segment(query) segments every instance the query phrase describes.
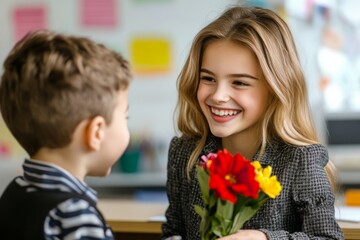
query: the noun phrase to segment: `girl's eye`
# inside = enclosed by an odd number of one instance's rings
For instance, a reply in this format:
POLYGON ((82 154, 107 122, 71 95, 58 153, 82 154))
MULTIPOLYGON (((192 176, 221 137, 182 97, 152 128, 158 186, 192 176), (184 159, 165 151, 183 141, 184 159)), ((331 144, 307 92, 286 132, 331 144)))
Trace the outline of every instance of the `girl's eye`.
POLYGON ((200 79, 201 80, 212 82, 216 81, 215 80, 213 77, 209 76, 201 76, 200 79))
POLYGON ((233 84, 237 86, 247 86, 250 85, 242 81, 234 81, 233 84))

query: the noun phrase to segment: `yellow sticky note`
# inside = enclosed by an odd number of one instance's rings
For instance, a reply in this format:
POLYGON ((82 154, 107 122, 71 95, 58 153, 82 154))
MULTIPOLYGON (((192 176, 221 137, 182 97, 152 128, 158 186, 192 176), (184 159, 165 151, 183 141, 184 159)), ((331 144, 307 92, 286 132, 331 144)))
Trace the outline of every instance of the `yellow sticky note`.
POLYGON ((135 72, 139 74, 164 73, 170 71, 171 67, 171 48, 169 39, 158 37, 138 37, 132 39, 131 44, 131 63, 135 72))

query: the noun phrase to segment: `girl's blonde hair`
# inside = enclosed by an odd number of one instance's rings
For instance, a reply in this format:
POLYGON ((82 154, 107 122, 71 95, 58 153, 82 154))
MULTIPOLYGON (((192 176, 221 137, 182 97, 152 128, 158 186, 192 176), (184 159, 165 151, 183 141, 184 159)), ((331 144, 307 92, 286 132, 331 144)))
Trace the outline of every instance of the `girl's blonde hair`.
MULTIPOLYGON (((291 145, 302 146, 320 142, 319 141, 311 116, 307 95, 306 83, 292 35, 288 26, 277 14, 270 10, 256 7, 243 7, 237 6, 227 10, 221 16, 205 27, 197 34, 192 44, 189 55, 178 78, 177 86, 179 93, 177 106, 178 120, 178 129, 185 136, 199 137, 199 141, 190 158, 187 168, 189 174, 203 148, 210 131, 207 121, 201 110, 200 106, 197 100, 197 93, 202 56, 207 45, 214 41, 225 39, 249 48, 253 51, 259 62, 270 90, 274 94, 263 120, 261 132, 262 143, 260 151, 260 156, 264 153, 267 143, 272 139, 279 139, 291 145)), ((325 169, 329 177, 330 182, 334 187, 334 171, 333 164, 329 161, 325 169)))

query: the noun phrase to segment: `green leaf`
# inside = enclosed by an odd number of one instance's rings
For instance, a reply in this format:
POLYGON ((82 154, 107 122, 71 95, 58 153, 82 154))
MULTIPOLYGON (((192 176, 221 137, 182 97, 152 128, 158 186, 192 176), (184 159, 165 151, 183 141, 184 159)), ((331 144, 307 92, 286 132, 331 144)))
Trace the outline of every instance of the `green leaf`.
POLYGON ((218 237, 222 237, 223 235, 222 236, 221 222, 224 220, 220 218, 215 218, 217 217, 213 218, 212 222, 211 223, 211 229, 212 233, 213 233, 218 237))
POLYGON ((200 223, 200 229, 201 239, 203 240, 207 240, 206 234, 211 230, 210 226, 211 220, 211 216, 209 216, 209 213, 206 208, 202 209, 200 206, 196 205, 195 206, 195 211, 198 212, 198 211, 201 212, 202 210, 202 216, 203 216, 200 223))
POLYGON ((217 196, 216 198, 213 192, 212 192, 209 203, 209 207, 210 209, 214 207, 216 207, 217 203, 217 196))
POLYGON ((216 213, 222 217, 224 219, 228 219, 228 220, 232 219, 233 212, 234 208, 234 206, 232 202, 220 199, 218 199, 217 202, 217 209, 216 213))
POLYGON ((203 199, 205 205, 208 205, 209 203, 209 176, 205 169, 200 166, 196 166, 197 173, 197 177, 199 182, 200 187, 203 199))
POLYGON ((244 223, 254 216, 258 209, 258 208, 255 209, 250 206, 245 206, 247 207, 242 208, 236 215, 234 219, 233 225, 229 233, 229 234, 237 232, 237 231, 243 227, 244 223))
POLYGON ((212 232, 218 237, 223 237, 222 232, 221 234, 221 229, 219 228, 215 228, 215 230, 214 228, 212 232))
POLYGON ((230 232, 233 222, 233 221, 228 219, 224 219, 221 223, 222 229, 222 236, 226 236, 229 235, 229 230, 230 232))
POLYGON ((195 212, 199 215, 200 215, 200 216, 203 220, 205 217, 204 213, 204 209, 198 205, 194 205, 195 212))

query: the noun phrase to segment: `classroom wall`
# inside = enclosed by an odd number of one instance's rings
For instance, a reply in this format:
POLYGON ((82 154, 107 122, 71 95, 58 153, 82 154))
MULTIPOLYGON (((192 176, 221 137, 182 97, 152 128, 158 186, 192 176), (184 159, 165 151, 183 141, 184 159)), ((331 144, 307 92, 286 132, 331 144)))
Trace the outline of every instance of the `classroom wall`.
MULTIPOLYGON (((177 98, 176 85, 176 80, 187 55, 193 38, 199 29, 216 17, 227 7, 237 3, 263 6, 272 8, 277 11, 283 8, 283 1, 279 0, 266 1, 224 0, 104 0, 64 0, 60 1, 44 0, 2 0, 0 12, 0 20, 1 24, 0 31, 0 62, 2 63, 6 56, 21 34, 21 26, 26 28, 26 14, 32 13, 25 13, 16 15, 20 10, 37 8, 44 9, 44 19, 41 24, 50 29, 67 34, 75 34, 89 37, 106 45, 122 53, 136 68, 136 64, 131 49, 134 39, 153 39, 163 41, 167 44, 167 55, 169 59, 165 70, 155 70, 145 73, 135 70, 135 78, 130 88, 129 102, 130 106, 129 113, 129 127, 132 133, 133 142, 139 141, 143 138, 156 142, 162 148, 160 158, 164 159, 166 152, 166 147, 171 138, 175 134, 174 113, 177 98), (92 26, 83 23, 84 16, 83 11, 87 3, 102 2, 114 5, 114 11, 105 8, 103 15, 110 15, 115 12, 115 23, 101 26, 92 26)), ((310 44, 305 39, 314 32, 311 28, 295 20, 294 24, 302 28, 298 35, 294 34, 299 44, 300 54, 303 60, 310 88, 310 100, 313 106, 317 104, 319 95, 317 91, 316 82, 317 73, 314 54, 317 44, 310 44)), ((8 157, 13 158, 21 158, 24 154, 12 140, 7 140, 11 148, 8 157)), ((9 134, 0 120, 0 129, 3 133, 0 140, 9 139, 9 134)), ((161 46, 159 51, 148 58, 155 58, 161 53, 161 46)), ((292 17, 285 16, 291 25, 292 17)), ((1 158, 6 158, 6 156, 0 154, 1 158)), ((165 160, 161 160, 163 165, 165 160)))
MULTIPOLYGON (((335 88, 341 89, 347 96, 360 96, 360 71, 356 64, 360 66, 359 21, 356 17, 358 14, 350 11, 359 7, 358 0, 330 1, 310 1, 313 5, 305 4, 309 1, 287 0, 137 0, 64 0, 59 1, 49 0, 1 0, 0 17, 0 62, 2 63, 12 47, 28 25, 43 25, 47 28, 64 33, 86 36, 120 52, 130 61, 134 68, 135 77, 129 91, 129 127, 132 134, 132 145, 140 142, 151 143, 156 160, 155 166, 143 165, 139 167, 139 171, 156 171, 165 172, 169 140, 176 134, 173 116, 177 99, 176 80, 187 55, 193 38, 198 31, 222 12, 226 7, 237 3, 263 6, 271 8, 280 14, 289 24, 295 39, 308 86, 309 100, 322 141, 326 142, 327 130, 324 123, 327 116, 336 114, 340 118, 349 116, 355 119, 360 119, 360 103, 351 105, 346 102, 335 111, 324 108, 325 94, 329 88, 323 87, 322 77, 326 76, 331 84, 331 77, 342 79, 335 88), (348 60, 348 68, 342 69, 340 75, 326 75, 337 66, 336 62, 330 62, 326 73, 319 66, 319 52, 324 46, 323 30, 327 23, 342 38, 343 42, 337 53, 348 60), (106 19, 97 18, 89 11, 84 11, 86 5, 100 4, 98 9, 106 19), (29 14, 35 14, 35 22, 25 20, 29 14), (331 13, 329 22, 325 10, 331 13), (353 84, 348 84, 347 79, 353 79, 353 84), (102 4, 107 4, 108 8, 102 4), (351 77, 348 73, 353 73, 351 77)), ((4 162, 11 160, 21 160, 26 154, 11 137, 0 117, 0 177, 4 162)), ((348 150, 341 146, 340 153, 330 151, 332 158, 339 167, 347 159, 351 168, 360 170, 359 155, 355 150, 360 144, 355 144, 355 148, 348 150)), ((351 100, 357 98, 347 97, 351 100)))
MULTIPOLYGON (((87 36, 108 46, 122 53, 128 60, 132 61, 131 45, 135 39, 153 39, 166 42, 167 49, 168 63, 164 65, 165 70, 151 70, 147 73, 136 72, 134 81, 130 88, 129 103, 129 127, 135 140, 145 135, 153 140, 166 144, 174 134, 173 114, 177 96, 176 89, 176 79, 190 46, 192 39, 198 30, 212 19, 228 5, 237 1, 200 0, 196 1, 186 0, 107 0, 103 2, 112 2, 116 10, 116 23, 108 26, 91 26, 82 24, 82 10, 86 0, 77 1, 71 0, 54 1, 50 0, 1 0, 0 19, 1 24, 0 31, 0 62, 2 62, 16 41, 16 25, 21 24, 21 16, 16 18, 15 13, 18 9, 39 7, 45 9, 45 24, 47 28, 68 34, 73 34, 87 36)), ((162 52, 155 52, 154 58, 162 52)), ((104 10, 106 15, 112 11, 104 10)))

